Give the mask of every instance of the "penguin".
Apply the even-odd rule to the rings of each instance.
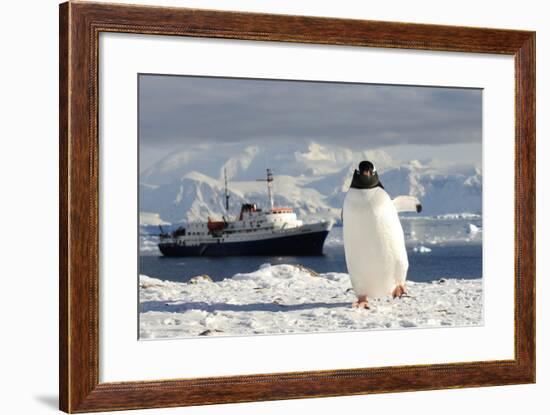
[[[358,299],[353,303],[353,307],[369,309],[368,298],[386,296],[391,294],[394,298],[399,297],[406,293],[405,283],[409,265],[405,243],[404,233],[397,212],[411,211],[420,212],[422,207],[418,199],[412,196],[400,196],[392,200],[381,183],[375,165],[369,161],[362,161],[354,172],[352,182],[344,200],[342,212],[345,258],[353,289]]]

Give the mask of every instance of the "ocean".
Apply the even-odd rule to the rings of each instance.
[[[480,215],[447,215],[440,217],[405,217],[401,218],[406,240],[409,263],[408,280],[419,282],[428,282],[444,278],[473,279],[482,278],[482,220]],[[255,271],[263,264],[301,264],[319,273],[336,272],[347,273],[343,246],[342,227],[334,226],[325,243],[323,256],[302,257],[294,256],[193,257],[169,258],[161,256],[156,246],[156,239],[151,230],[140,229],[140,250],[139,273],[163,280],[185,282],[197,275],[207,274],[216,282],[237,274]]]

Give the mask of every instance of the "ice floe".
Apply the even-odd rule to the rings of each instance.
[[[433,250],[430,248],[426,247],[422,245],[415,247],[413,249],[414,252],[423,253],[429,253]]]

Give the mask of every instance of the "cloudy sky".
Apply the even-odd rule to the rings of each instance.
[[[139,121],[141,170],[145,168],[176,149],[200,143],[226,143],[261,144],[267,140],[289,143],[303,142],[313,140],[322,144],[341,145],[348,148],[360,150],[382,148],[398,159],[415,158],[421,159],[436,158],[446,161],[467,162],[479,162],[481,158],[482,91],[478,89],[448,88],[341,83],[150,75],[139,75]]]

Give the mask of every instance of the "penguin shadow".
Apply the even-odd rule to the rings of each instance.
[[[150,311],[159,311],[181,313],[192,310],[196,310],[208,312],[221,311],[246,312],[263,311],[269,311],[273,312],[282,311],[300,311],[321,308],[334,308],[349,307],[351,303],[347,302],[330,303],[320,302],[293,304],[287,304],[275,302],[269,303],[234,304],[220,303],[193,302],[181,304],[171,304],[164,301],[148,301],[140,304],[140,312],[143,313]]]

